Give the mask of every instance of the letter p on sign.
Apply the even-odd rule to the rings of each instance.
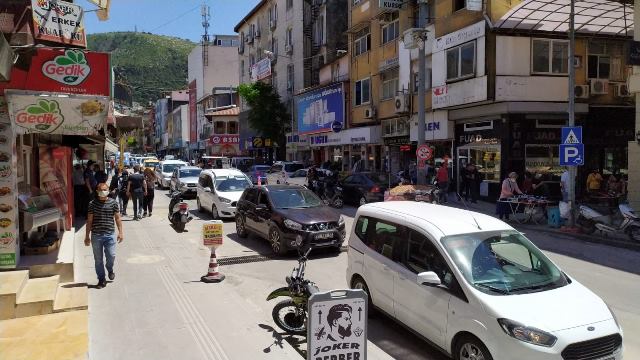
[[[579,166],[584,165],[584,145],[580,143],[576,144],[560,144],[560,166]]]

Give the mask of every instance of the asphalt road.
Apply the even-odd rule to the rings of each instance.
[[[220,271],[227,276],[223,286],[211,284],[202,287],[198,285],[199,275],[206,273],[209,251],[200,245],[200,230],[203,222],[211,219],[210,214],[197,212],[195,200],[188,200],[195,218],[187,227],[187,232],[178,234],[169,225],[166,217],[169,198],[160,189],[156,193],[156,209],[152,218],[143,219],[139,222],[125,221],[126,241],[138,241],[134,238],[148,232],[149,239],[140,245],[122,244],[119,257],[122,276],[133,284],[125,284],[122,293],[125,297],[112,311],[125,318],[136,309],[134,304],[135,298],[127,296],[141,285],[135,282],[151,281],[141,264],[166,262],[168,271],[173,271],[185,288],[184,296],[192,298],[199,316],[206,321],[209,315],[209,308],[196,305],[201,301],[211,306],[232,306],[230,298],[237,299],[237,304],[245,309],[242,319],[236,323],[224,323],[228,331],[218,332],[217,325],[210,324],[211,331],[231,358],[244,358],[237,353],[244,350],[224,341],[229,332],[241,335],[249,329],[264,332],[254,340],[242,343],[243,348],[258,347],[263,355],[278,354],[284,336],[273,329],[271,310],[277,301],[266,302],[269,291],[285,285],[285,278],[297,263],[295,255],[277,259],[261,256],[271,254],[267,241],[254,236],[242,240],[235,235],[235,225],[231,220],[224,223],[225,243],[218,251],[218,258],[221,264]],[[640,333],[640,253],[599,244],[587,243],[564,236],[529,230],[525,234],[539,246],[564,270],[603,298],[614,310],[625,331],[625,359],[640,359],[640,341],[632,335]],[[441,360],[447,357],[387,317],[378,316],[369,321],[369,339],[381,355],[374,358],[419,359]],[[317,251],[307,264],[307,277],[317,283],[321,290],[337,289],[346,287],[345,273],[348,254]],[[111,336],[110,328],[103,323],[112,321],[108,310],[103,314],[94,312],[91,324],[92,338],[92,355],[96,355],[96,349],[108,349],[112,356],[127,347],[142,346],[150,341],[146,336],[141,346],[130,338],[128,345],[118,341],[101,340],[102,335]],[[110,284],[105,290],[92,290],[90,297],[90,311],[101,311],[100,306],[116,306],[102,300],[106,293],[109,298],[119,299],[113,292],[121,290]],[[148,299],[159,315],[172,311],[169,305],[148,294]],[[150,324],[136,321],[138,314],[131,314],[133,321],[130,326],[142,334]],[[346,208],[341,211],[346,217],[347,229],[351,228],[355,208]],[[171,358],[171,352],[136,353],[143,357],[152,354],[160,359]],[[179,354],[188,358],[209,358],[196,356],[188,347]],[[91,264],[85,264],[83,276],[91,283]],[[217,297],[216,290],[224,287],[224,297]],[[190,320],[186,317],[183,326],[191,329]],[[187,346],[185,341],[175,346]],[[289,338],[294,345],[298,339]],[[86,261],[91,257],[85,252]],[[285,358],[282,354],[273,358]]]

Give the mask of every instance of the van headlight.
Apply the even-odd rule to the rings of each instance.
[[[229,199],[222,197],[218,197],[218,198],[220,202],[230,204],[232,201]]]
[[[540,346],[551,347],[557,342],[557,338],[551,334],[535,328],[526,326],[508,319],[500,318],[498,322],[504,332],[508,335],[518,340]]]
[[[301,224],[289,219],[285,219],[284,221],[284,225],[289,228],[293,230],[302,230],[302,226]]]

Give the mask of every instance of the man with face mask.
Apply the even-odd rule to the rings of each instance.
[[[109,186],[105,183],[99,183],[96,188],[97,198],[91,201],[89,205],[86,227],[86,234],[84,242],[86,246],[92,245],[96,272],[98,279],[97,288],[102,288],[106,286],[105,269],[105,264],[107,269],[109,280],[115,280],[115,274],[113,269],[115,257],[116,238],[114,222],[118,229],[117,242],[121,243],[123,239],[122,223],[118,204],[115,200],[109,197]],[[106,257],[106,264],[102,261]]]

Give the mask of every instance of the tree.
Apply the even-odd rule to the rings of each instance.
[[[291,129],[291,117],[286,107],[282,102],[280,96],[270,84],[259,82],[249,84],[241,84],[238,88],[238,92],[250,107],[248,116],[249,126],[258,132],[258,134],[266,138],[270,138],[278,144],[277,153],[279,159],[284,159],[286,155],[286,133]]]

